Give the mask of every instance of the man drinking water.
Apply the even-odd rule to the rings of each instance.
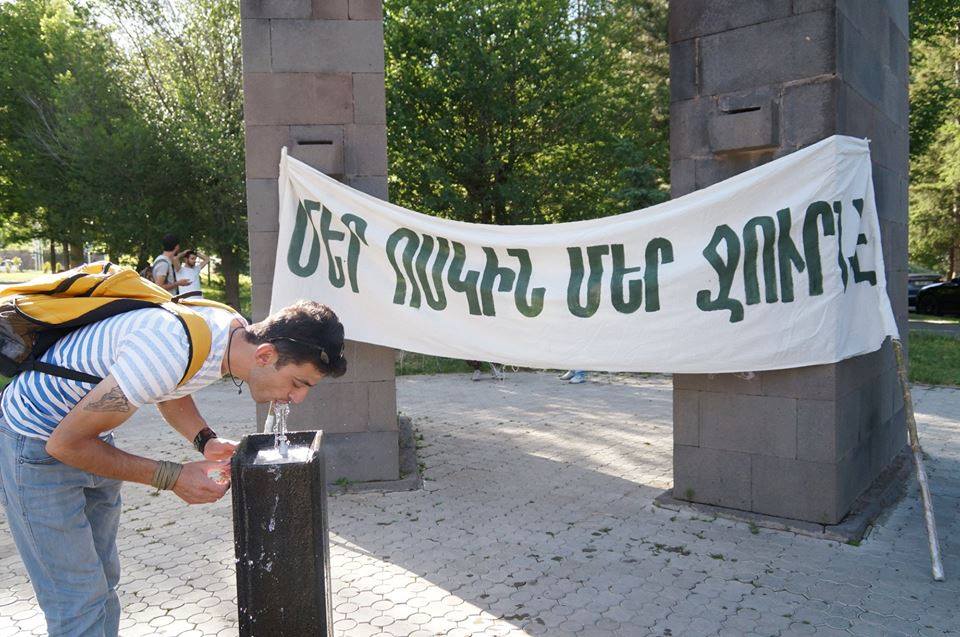
[[[241,383],[246,381],[255,402],[301,402],[321,378],[341,376],[347,370],[343,350],[343,326],[330,308],[312,301],[300,301],[250,326],[238,314],[216,307],[193,307],[210,328],[211,350],[197,373],[181,384],[192,347],[185,329],[174,314],[159,307],[129,311],[79,328],[56,341],[39,360],[101,377],[103,381],[93,384],[29,370],[16,375],[0,397],[0,494],[14,538],[45,615],[50,636],[117,636],[121,606],[117,592],[120,570],[116,539],[120,520],[122,482],[130,481],[170,490],[188,504],[215,502],[225,494],[230,482],[214,478],[227,474],[236,443],[218,438],[198,410],[190,395],[228,374]],[[163,418],[204,456],[203,460],[181,464],[135,456],[114,447],[112,432],[144,404],[156,404]]]

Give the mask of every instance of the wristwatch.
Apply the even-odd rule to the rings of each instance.
[[[203,427],[196,435],[193,441],[193,444],[196,450],[202,454],[208,441],[219,436],[209,427]]]

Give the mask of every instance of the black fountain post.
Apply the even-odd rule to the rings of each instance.
[[[290,448],[289,458],[280,463],[266,464],[257,461],[259,451],[274,448],[274,434],[256,434],[245,436],[231,462],[239,624],[239,636],[244,637],[289,637],[307,635],[333,637],[325,476],[321,431],[287,432]]]

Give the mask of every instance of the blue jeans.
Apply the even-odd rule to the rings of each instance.
[[[120,568],[116,539],[121,509],[121,481],[104,478],[63,464],[46,453],[45,441],[21,435],[11,430],[0,415],[0,500],[5,508],[11,531],[45,616],[50,637],[114,637],[118,635],[120,605],[117,590]],[[105,440],[112,444],[112,436]]]

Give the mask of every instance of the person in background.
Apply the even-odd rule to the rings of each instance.
[[[202,296],[200,277],[203,267],[210,261],[206,256],[193,250],[188,250],[182,253],[180,268],[177,271],[177,278],[181,281],[189,281],[189,283],[179,285],[179,293],[197,292],[197,296]]]
[[[483,364],[481,361],[469,360],[465,362],[473,369],[472,381],[478,381],[482,379],[482,373],[481,369]],[[496,380],[504,380],[505,376],[502,370],[497,367],[494,363],[490,362],[489,364],[492,378]]]
[[[586,372],[582,370],[568,370],[559,376],[560,379],[567,381],[571,384],[581,384],[586,382]]]
[[[152,267],[152,281],[175,296],[179,293],[178,289],[180,285],[186,285],[189,281],[177,279],[176,274],[179,245],[179,238],[173,234],[166,234],[162,240],[163,252],[155,258]]]

